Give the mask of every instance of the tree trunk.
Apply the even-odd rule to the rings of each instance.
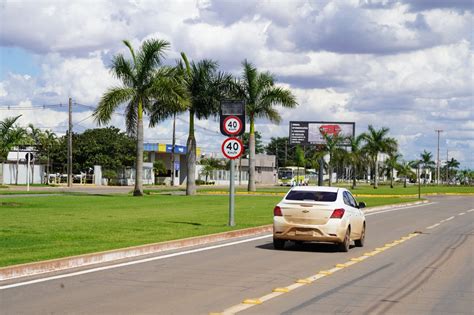
[[[355,189],[356,187],[356,177],[357,173],[356,171],[356,167],[357,166],[353,165],[353,178],[352,189]]]
[[[255,178],[255,138],[254,123],[254,119],[251,115],[250,119],[250,123],[249,144],[249,170],[248,187],[248,191],[252,192],[256,191]]]
[[[393,188],[394,188],[393,185],[393,169],[392,167],[390,174],[390,187]]]
[[[138,105],[137,126],[137,135],[136,160],[135,185],[133,195],[136,196],[143,196],[143,142],[144,138],[143,131],[143,116],[142,101],[140,100]]]
[[[404,182],[404,188],[408,187],[407,186],[407,178],[405,175]]]
[[[194,111],[190,110],[189,127],[189,133],[187,141],[187,150],[186,154],[187,166],[187,176],[186,195],[195,195],[196,193],[195,175],[196,163],[196,140],[194,136]]]
[[[332,175],[333,171],[332,164],[332,156],[330,155],[329,154],[328,170],[329,175],[329,179],[328,186],[331,187],[332,185]]]
[[[374,189],[377,189],[378,187],[378,177],[379,175],[378,170],[379,172],[378,167],[378,158],[376,155],[375,160],[375,164],[374,185]]]

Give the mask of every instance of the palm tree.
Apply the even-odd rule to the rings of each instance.
[[[46,172],[46,183],[49,184],[49,175],[51,166],[50,157],[51,151],[54,145],[58,143],[58,141],[57,137],[55,133],[49,130],[45,130],[45,132],[41,134],[40,139],[40,140],[42,151],[44,150],[46,154],[47,161]]]
[[[163,116],[156,115],[155,121],[150,121],[151,127],[162,117],[167,117],[167,106],[178,103],[183,98],[182,91],[174,76],[175,72],[173,68],[161,66],[165,50],[169,48],[169,43],[162,40],[150,39],[143,42],[137,53],[128,41],[123,41],[129,50],[132,59],[128,60],[121,54],[116,55],[112,61],[111,71],[115,77],[122,81],[122,85],[110,88],[102,95],[99,105],[94,112],[94,116],[99,125],[109,122],[113,113],[120,105],[125,104],[126,127],[128,133],[136,137],[137,142],[136,151],[136,178],[133,196],[143,196],[143,128],[143,114],[159,113]]]
[[[421,164],[423,165],[424,177],[424,184],[426,184],[427,171],[425,170],[433,168],[435,166],[435,162],[432,159],[432,153],[425,150],[420,154],[421,160]]]
[[[456,169],[458,168],[460,164],[456,159],[452,158],[450,159],[452,160],[448,160],[446,164],[448,177],[447,180],[448,184],[449,182],[450,169]]]
[[[390,179],[390,187],[393,188],[393,181],[394,173],[394,169],[398,169],[399,165],[398,161],[401,156],[400,154],[396,153],[391,153],[393,154],[389,154],[389,156],[385,161],[386,166],[388,167]]]
[[[349,143],[350,151],[348,154],[348,158],[351,164],[352,168],[353,178],[352,189],[356,189],[356,183],[357,173],[364,159],[364,154],[362,146],[363,138],[362,134],[356,137],[352,137],[352,136],[348,138]]]
[[[397,149],[397,144],[396,140],[387,136],[390,128],[383,127],[377,131],[372,125],[368,125],[368,132],[361,134],[366,143],[364,150],[368,153],[371,158],[373,165],[375,169],[374,184],[374,189],[378,189],[378,182],[379,170],[378,157],[379,153],[386,153],[395,152]]]
[[[187,178],[186,195],[194,195],[196,192],[195,177],[196,167],[196,140],[194,132],[194,119],[205,119],[218,114],[221,100],[229,96],[232,89],[232,75],[218,71],[218,62],[207,59],[202,60],[196,63],[188,61],[186,54],[182,52],[181,55],[182,59],[177,66],[180,69],[183,76],[183,83],[187,93],[188,98],[189,122],[189,132],[187,142],[187,151],[186,155],[187,165]]]
[[[15,128],[15,124],[17,120],[22,116],[19,115],[15,117],[8,117],[1,121],[0,122],[0,161],[6,160],[7,156],[10,151],[16,144],[16,140],[13,132]]]
[[[41,146],[41,144],[40,140],[42,135],[42,131],[38,128],[34,127],[34,125],[30,123],[27,128],[29,137],[31,138],[31,143],[34,147],[35,152],[37,152],[39,147]],[[31,179],[34,183],[34,173],[35,163],[35,159],[33,159],[32,164],[32,177]]]
[[[344,154],[343,150],[340,146],[344,140],[344,138],[340,136],[336,135],[329,135],[326,133],[322,133],[322,135],[325,141],[325,145],[322,151],[329,155],[329,159],[327,164],[328,166],[329,181],[328,186],[332,186],[332,177],[334,160],[335,156],[342,155]]]
[[[18,185],[19,169],[19,158],[20,146],[22,146],[28,143],[29,141],[27,131],[25,128],[19,126],[15,126],[13,130],[11,132],[11,138],[17,149],[17,155],[15,185]]]
[[[397,170],[399,175],[404,177],[404,188],[408,187],[407,186],[407,178],[413,176],[414,176],[414,174],[412,170],[412,165],[411,167],[410,163],[404,162],[400,164],[398,164]]]
[[[296,98],[289,90],[275,86],[275,76],[268,72],[258,72],[255,66],[254,66],[245,59],[242,64],[243,68],[242,78],[239,83],[237,93],[239,98],[245,100],[246,104],[246,114],[250,123],[249,142],[249,170],[248,191],[256,191],[255,180],[255,118],[267,118],[272,122],[279,123],[281,118],[274,106],[279,105],[289,108],[293,108],[297,106]]]

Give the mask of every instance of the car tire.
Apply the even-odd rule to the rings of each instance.
[[[359,239],[354,241],[356,247],[363,247],[365,242],[365,238],[366,230],[365,224],[364,223],[361,233],[361,238]]]
[[[280,250],[284,249],[285,243],[287,241],[280,239],[275,239],[274,237],[273,241],[273,245],[274,249],[279,250]]]
[[[343,242],[339,243],[339,251],[344,252],[348,252],[350,247],[350,227],[348,227],[346,231],[345,236]]]

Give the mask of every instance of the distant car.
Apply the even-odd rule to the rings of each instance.
[[[274,209],[273,238],[274,249],[283,249],[287,240],[305,242],[311,241],[337,243],[340,251],[347,252],[349,248],[352,239],[357,247],[363,247],[366,233],[366,223],[365,216],[362,210],[366,205],[362,202],[358,203],[348,189],[333,187],[309,186],[303,187],[299,186],[292,188]]]
[[[332,135],[335,136],[339,135],[339,134],[341,131],[342,130],[339,125],[321,125],[319,129],[322,134]]]

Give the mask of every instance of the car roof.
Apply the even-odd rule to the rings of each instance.
[[[338,192],[338,191],[343,188],[336,187],[318,186],[296,186],[291,189],[293,191],[314,191],[333,192]]]

